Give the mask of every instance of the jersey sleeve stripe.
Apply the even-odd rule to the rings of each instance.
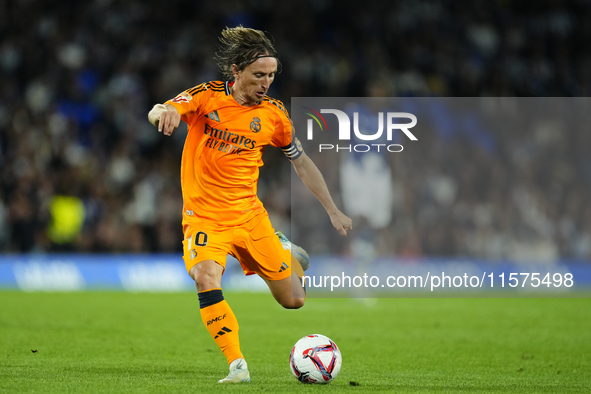
[[[184,91],[192,96],[193,96],[198,93],[208,90],[210,90],[218,92],[223,92],[224,90],[224,86],[222,82],[210,82],[206,83],[203,83],[191,88]]]
[[[224,85],[221,83],[216,82],[212,81],[207,84],[210,89],[224,89]]]
[[[195,93],[196,93],[201,90],[205,90],[205,86],[203,83],[192,88],[186,90],[186,92],[192,95]]]
[[[193,96],[194,95],[196,94],[204,91],[208,89],[205,88],[202,88],[198,89],[194,89],[190,91],[188,91],[186,92]]]
[[[276,106],[289,118],[289,114],[288,114],[286,109],[285,108],[282,104],[282,103],[276,100],[265,97],[264,99],[263,97],[263,101],[268,101],[268,102],[273,104]]]
[[[216,91],[223,91],[224,87],[223,83],[219,82],[211,81],[213,82],[203,83],[187,90],[185,91],[188,93],[192,95],[201,91],[208,90],[210,89]]]
[[[263,100],[268,101],[274,104],[280,108],[285,111],[285,105],[279,100],[272,98],[268,96],[264,96]]]
[[[222,83],[214,82],[212,81],[207,84],[209,89],[213,90],[214,91],[223,92],[225,88],[223,84]]]

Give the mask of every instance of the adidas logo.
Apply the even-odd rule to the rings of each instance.
[[[290,267],[285,263],[283,262],[280,271],[279,269],[279,273],[283,272],[284,271]]]
[[[214,338],[215,339],[216,339],[220,336],[225,335],[227,333],[229,333],[233,331],[224,326],[217,334]]]
[[[216,122],[220,122],[220,119],[218,114],[217,111],[214,111],[207,114],[204,116],[212,120],[215,120]]]

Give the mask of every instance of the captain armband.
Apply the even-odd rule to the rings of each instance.
[[[286,146],[281,148],[289,160],[294,160],[298,158],[303,152],[303,150],[301,142],[294,136],[291,143],[290,144]]]

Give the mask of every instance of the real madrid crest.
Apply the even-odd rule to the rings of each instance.
[[[250,130],[255,133],[258,133],[261,129],[260,119],[258,117],[254,117],[251,123],[250,124]]]

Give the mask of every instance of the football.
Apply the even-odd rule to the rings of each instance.
[[[305,383],[326,384],[335,379],[341,369],[342,361],[342,357],[340,351],[335,343],[326,336],[318,334],[312,334],[302,338],[294,345],[290,354],[289,361],[291,370],[294,375],[300,382]]]

